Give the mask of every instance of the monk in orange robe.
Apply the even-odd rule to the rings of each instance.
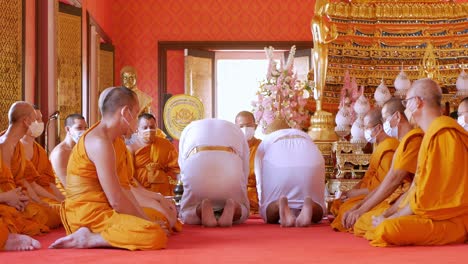
[[[397,98],[393,98],[384,104],[382,111],[382,116],[385,121],[384,126],[388,134],[393,137],[400,139],[400,143],[393,158],[392,166],[384,180],[373,193],[366,198],[361,204],[350,210],[343,221],[346,226],[353,227],[354,234],[358,236],[364,236],[368,230],[373,229],[372,220],[372,215],[379,215],[385,210],[389,208],[401,195],[407,191],[413,179],[414,174],[416,170],[417,158],[424,133],[420,128],[413,129],[413,125],[409,123],[404,114],[405,109],[401,100]]]
[[[177,211],[174,203],[172,199],[167,199],[159,193],[147,190],[134,178],[135,171],[133,157],[130,150],[126,149],[126,155],[117,156],[117,169],[119,172],[119,179],[121,187],[123,188],[125,192],[131,191],[131,194],[127,195],[133,195],[140,206],[151,221],[155,221],[160,224],[168,235],[174,231],[179,232],[182,230],[182,222],[177,217]],[[126,147],[123,139],[117,139],[121,141],[114,145],[114,146],[123,150]]]
[[[378,144],[376,148],[371,156],[368,170],[366,172],[362,180],[352,189],[344,193],[345,202],[343,204],[340,200],[334,201],[332,207],[340,209],[334,209],[335,213],[337,211],[336,217],[331,224],[332,228],[338,231],[349,231],[347,227],[343,225],[342,219],[346,212],[364,199],[368,193],[374,190],[383,180],[390,168],[394,152],[397,148],[399,143],[397,139],[390,137],[383,131],[382,118],[380,109],[373,109],[364,117],[364,121],[366,138],[369,142]]]
[[[65,192],[64,186],[66,186],[66,171],[68,163],[69,158],[71,154],[72,149],[78,141],[87,128],[88,126],[83,116],[79,114],[72,114],[67,116],[65,120],[65,125],[64,129],[66,133],[64,140],[55,147],[50,154],[49,158],[53,169],[55,173],[55,182],[57,187],[64,196]]]
[[[9,251],[28,251],[38,249],[41,247],[40,242],[26,235],[10,233],[6,225],[2,223],[4,219],[0,213],[0,250]]]
[[[468,193],[466,189],[468,185],[468,133],[453,118],[442,116],[441,99],[442,95],[441,90],[437,83],[430,79],[421,79],[414,82],[404,101],[406,108],[405,112],[407,119],[418,124],[425,133],[418,158],[417,168],[412,185],[394,212],[389,212],[392,208],[383,214],[374,218],[373,223],[376,227],[371,244],[375,246],[406,245],[439,245],[457,243],[463,243],[467,241],[468,214]]]
[[[30,131],[36,131],[40,130],[40,125],[36,120],[36,114],[32,105],[26,102],[15,102],[11,107],[9,111],[9,126],[5,133],[0,136],[0,146],[1,152],[3,173],[2,177],[6,179],[13,179],[13,183],[6,186],[2,186],[3,191],[8,191],[20,187],[26,190],[30,200],[22,213],[26,218],[30,218],[39,223],[47,225],[50,228],[55,228],[61,225],[60,216],[47,203],[41,200],[37,191],[43,189],[36,182],[39,176],[33,167],[30,161],[26,159],[24,148],[19,140]]]
[[[255,157],[259,144],[260,146],[261,140],[254,137],[257,126],[254,115],[250,112],[246,111],[242,111],[237,114],[235,120],[235,124],[240,127],[248,143],[250,152],[249,157],[249,167],[250,169],[248,178],[247,191],[248,196],[250,204],[250,210],[251,214],[258,214],[258,207],[259,209],[258,200],[258,195],[256,185],[256,180],[254,164],[255,162]]]
[[[138,125],[137,136],[133,143],[129,145],[129,149],[134,156],[135,178],[143,187],[150,191],[161,193],[162,195],[169,196],[173,195],[173,190],[175,185],[176,175],[181,172],[178,163],[178,153],[175,147],[167,140],[161,137],[157,136],[156,123],[156,118],[151,114],[145,113],[138,116]]]
[[[126,149],[121,140],[122,136],[129,137],[137,129],[138,100],[135,93],[124,87],[112,87],[100,94],[99,102],[102,120],[87,131],[80,139],[72,151],[68,165],[67,174],[66,198],[62,206],[62,217],[68,236],[59,239],[52,244],[50,248],[79,248],[112,247],[134,250],[147,250],[165,248],[167,241],[167,236],[164,229],[156,222],[150,220],[131,193],[123,189],[119,180],[124,178],[118,170],[118,157],[126,156]]]
[[[28,200],[27,196],[22,193],[20,188],[13,189],[9,191],[3,192],[0,187],[0,250],[15,251],[19,251],[32,250],[40,248],[40,243],[28,236],[29,235],[36,235],[42,233],[39,228],[35,228],[40,226],[33,221],[24,218],[19,212],[24,209]],[[24,232],[29,233],[28,235],[24,235]],[[47,227],[43,226],[46,230]]]
[[[40,130],[32,131],[28,130],[25,136],[20,140],[24,148],[25,154],[28,164],[26,168],[25,174],[36,174],[38,175],[35,181],[31,183],[32,186],[44,202],[45,201],[51,205],[58,206],[65,198],[55,185],[55,174],[53,170],[47,154],[44,148],[35,141],[35,138],[39,137],[44,131],[44,126],[42,120],[42,113],[35,106],[36,117],[36,121],[41,124]]]

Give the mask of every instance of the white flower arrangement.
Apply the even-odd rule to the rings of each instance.
[[[269,64],[266,79],[261,84],[257,93],[257,100],[252,102],[254,108],[253,112],[256,120],[265,133],[266,128],[276,119],[284,119],[291,128],[296,128],[301,129],[308,118],[308,112],[304,109],[310,94],[298,80],[297,82],[296,76],[293,72],[293,66],[295,51],[295,46],[292,46],[285,67],[282,62],[278,68],[273,55],[274,49],[271,47],[265,49]]]

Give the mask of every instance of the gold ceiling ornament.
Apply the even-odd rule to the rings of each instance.
[[[330,19],[331,27],[336,26],[338,37],[328,45],[328,70],[326,76],[326,84],[323,94],[322,103],[338,105],[345,72],[349,71],[351,75],[356,77],[358,84],[366,86],[365,94],[369,98],[373,97],[375,89],[383,82],[393,94],[394,90],[393,82],[402,69],[411,81],[421,77],[432,76],[437,79],[445,93],[455,94],[455,84],[461,68],[468,62],[468,3],[456,3],[452,1],[437,1],[433,0],[419,1],[337,1],[328,4],[328,8],[324,15]]]

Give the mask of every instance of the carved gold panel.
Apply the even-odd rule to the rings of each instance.
[[[23,0],[12,0],[10,1],[0,1],[0,88],[1,92],[0,101],[0,130],[6,129],[8,125],[8,111],[12,103],[23,99],[23,12]]]
[[[57,108],[60,112],[59,128],[63,128],[65,119],[69,114],[78,113],[82,114],[82,75],[81,22],[81,17],[74,15],[61,12],[58,12],[57,25],[57,77],[58,81],[57,88]],[[61,140],[65,137],[63,132],[59,134]]]
[[[98,94],[99,94],[105,89],[114,86],[114,53],[115,52],[107,50],[101,49],[99,51],[99,55],[98,78]]]

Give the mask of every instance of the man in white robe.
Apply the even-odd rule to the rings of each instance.
[[[181,171],[184,190],[181,201],[180,216],[183,222],[187,224],[201,224],[207,227],[221,226],[226,227],[244,222],[249,217],[249,203],[246,189],[249,170],[249,150],[247,142],[241,130],[234,124],[227,121],[215,119],[205,119],[192,122],[183,130],[179,144],[179,164]]]
[[[296,129],[281,129],[267,135],[258,148],[255,160],[255,170],[260,212],[261,217],[268,223],[279,223],[284,227],[305,227],[320,221],[326,211],[324,199],[325,179],[325,167],[324,160],[319,150],[308,134]]]

